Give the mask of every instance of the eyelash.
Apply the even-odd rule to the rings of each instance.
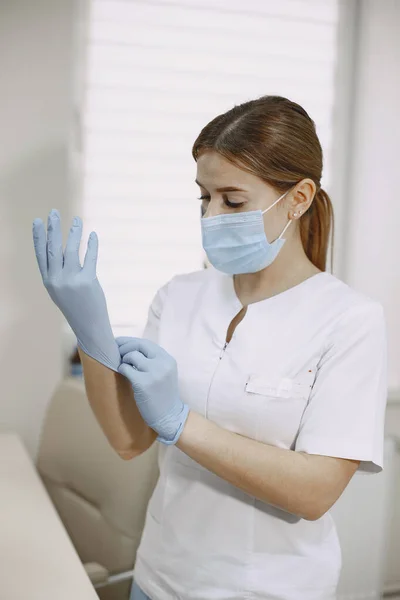
[[[228,200],[224,200],[225,203],[228,207],[232,208],[236,208],[241,206],[245,203],[232,203]],[[211,197],[202,195],[197,199],[202,200],[208,200],[208,202],[210,198]]]

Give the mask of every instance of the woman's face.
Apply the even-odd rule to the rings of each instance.
[[[278,191],[255,175],[242,170],[214,151],[208,150],[202,152],[197,161],[197,172],[196,181],[200,188],[200,193],[204,218],[224,214],[232,214],[261,209],[266,210],[283,193]],[[263,215],[265,232],[268,240],[272,241],[278,237],[289,220],[289,207],[286,196],[269,211]]]

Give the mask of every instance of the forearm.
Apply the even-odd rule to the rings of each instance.
[[[93,359],[79,349],[79,353],[83,367],[86,393],[94,414],[110,444],[122,458],[129,459],[145,451],[156,439],[157,435],[143,420],[137,408],[131,384],[126,378]]]
[[[330,460],[326,457],[312,456],[264,444],[241,436],[223,429],[195,412],[191,412],[177,445],[184,452],[207,469],[254,497],[269,504],[308,520],[315,520],[331,506],[334,480],[331,475],[324,476],[323,464],[317,459]]]

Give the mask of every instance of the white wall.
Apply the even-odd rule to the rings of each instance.
[[[356,36],[355,59],[352,85],[353,93],[348,141],[350,161],[347,166],[348,182],[346,197],[348,208],[344,213],[341,222],[343,229],[340,239],[343,245],[341,252],[343,270],[341,275],[349,284],[381,302],[385,309],[388,326],[389,346],[389,384],[392,392],[386,415],[386,435],[400,438],[400,319],[399,315],[400,297],[400,238],[399,234],[400,212],[398,174],[400,127],[399,111],[400,101],[400,2],[396,0],[362,0],[357,2],[354,31]],[[400,589],[400,509],[400,459],[398,454],[394,459],[391,472],[392,510],[389,537],[378,544],[386,548],[385,566],[373,561],[372,571],[380,570],[379,579],[385,579],[385,589]],[[363,555],[361,550],[353,552],[354,572],[357,572],[357,560]],[[350,511],[348,527],[352,532],[354,513]],[[375,517],[375,504],[371,508]],[[361,510],[367,510],[367,502]],[[366,499],[372,497],[366,493]]]
[[[68,154],[72,110],[73,18],[74,1],[65,0],[5,0],[0,5],[0,77],[1,97],[0,124],[1,137],[0,152],[0,377],[0,429],[14,429],[21,434],[32,456],[36,451],[40,427],[46,405],[62,371],[61,335],[62,317],[46,295],[36,266],[31,237],[31,222],[36,215],[45,219],[50,208],[57,206],[65,217],[63,227],[72,214],[69,201]]]
[[[399,157],[400,121],[399,117],[400,95],[400,2],[396,0],[362,0],[359,4],[357,27],[359,32],[355,71],[352,140],[350,156],[349,212],[345,234],[346,246],[344,276],[349,284],[383,303],[389,325],[389,372],[391,389],[400,389],[400,269],[399,265],[400,245]]]

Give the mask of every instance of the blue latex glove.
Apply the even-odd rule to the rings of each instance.
[[[117,372],[121,361],[118,345],[115,340],[109,320],[105,296],[96,275],[96,269],[98,250],[98,237],[93,231],[90,235],[83,268],[80,266],[79,249],[82,233],[82,220],[75,216],[68,238],[64,254],[63,251],[61,226],[59,212],[53,209],[48,218],[47,241],[43,221],[37,218],[33,223],[33,237],[36,256],[44,284],[51,298],[64,315],[75,334],[79,345],[85,353],[104,365]]]
[[[118,337],[116,339],[123,362],[118,369],[131,383],[134,393],[135,400],[142,417],[149,427],[158,433],[158,441],[167,444],[176,444],[183,430],[189,412],[189,408],[179,397],[177,364],[174,358],[159,345],[147,339],[128,337]]]

